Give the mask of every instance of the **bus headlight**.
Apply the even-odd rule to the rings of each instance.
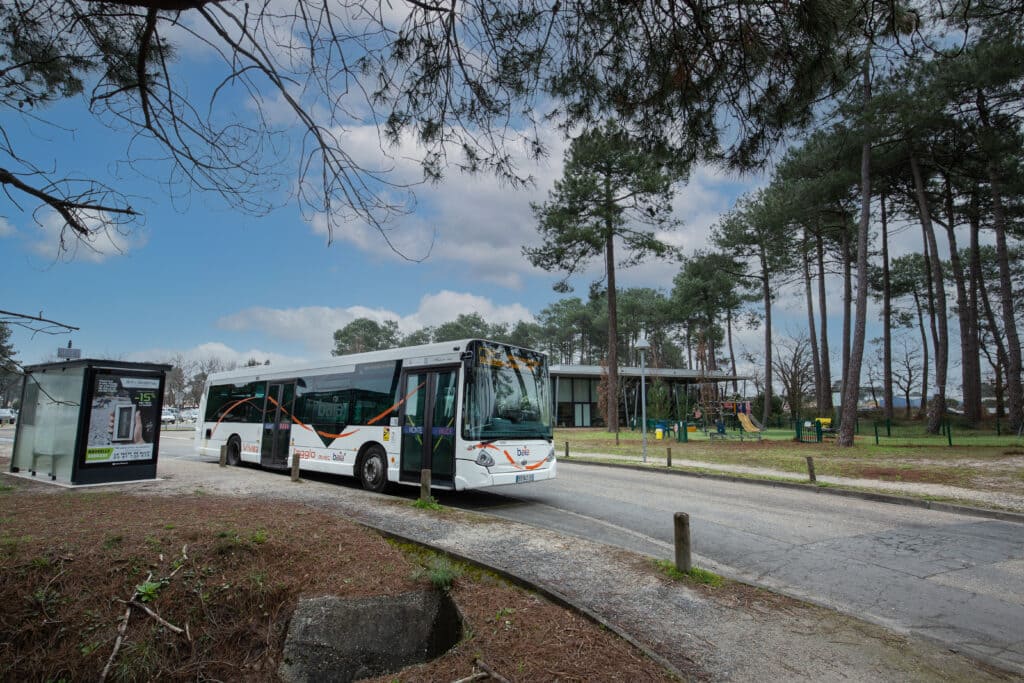
[[[488,468],[495,466],[495,460],[490,454],[485,451],[481,451],[476,458],[475,463],[483,467]]]
[[[551,462],[555,461],[555,450],[553,446],[552,446],[548,455],[546,459],[546,461]]]

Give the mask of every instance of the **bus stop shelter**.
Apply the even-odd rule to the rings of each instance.
[[[26,366],[10,471],[62,484],[79,485],[154,479],[156,475],[164,384],[169,365],[88,359]]]

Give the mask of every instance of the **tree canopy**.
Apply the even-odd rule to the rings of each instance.
[[[407,187],[393,185],[386,160],[367,168],[354,156],[348,134],[360,126],[376,127],[385,144],[410,139],[420,145],[425,179],[436,180],[451,167],[469,171],[491,170],[514,184],[528,181],[514,165],[508,142],[522,140],[533,155],[545,154],[539,126],[550,119],[570,130],[614,117],[646,141],[667,144],[681,159],[712,158],[743,168],[763,161],[785,130],[808,120],[822,89],[834,84],[844,65],[836,50],[850,3],[833,0],[767,0],[664,2],[470,0],[458,3],[297,0],[253,4],[207,0],[16,0],[0,8],[5,39],[0,45],[0,103],[21,120],[44,123],[54,102],[71,99],[120,135],[126,169],[149,176],[176,197],[194,190],[218,194],[233,207],[258,216],[287,202],[296,202],[306,218],[322,220],[329,235],[353,221],[380,228],[408,205]],[[67,170],[61,159],[37,158],[0,122],[0,183],[14,205],[34,211],[38,222],[54,211],[63,226],[61,241],[88,240],[107,230],[129,230],[143,217],[119,188],[118,173],[83,178]],[[189,76],[184,60],[202,57],[202,80]]]

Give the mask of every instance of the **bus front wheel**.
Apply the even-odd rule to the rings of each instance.
[[[227,450],[226,457],[226,464],[230,466],[237,466],[241,463],[240,454],[240,440],[236,437],[232,436],[228,441],[226,446]]]
[[[385,489],[387,482],[387,460],[385,451],[379,446],[371,446],[364,455],[359,467],[359,478],[363,488],[375,492],[381,492]]]

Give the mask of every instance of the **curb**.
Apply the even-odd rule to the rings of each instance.
[[[445,548],[361,521],[350,520],[387,538],[425,548],[460,562],[490,571],[516,586],[538,593],[557,605],[576,612],[592,622],[606,629],[639,650],[669,673],[680,680],[689,680],[691,676],[683,673],[664,657],[656,653],[619,627],[606,621],[594,612],[579,604],[555,589],[544,584],[536,583],[512,571],[495,567],[479,560]]]
[[[654,465],[634,465],[600,462],[582,459],[573,460],[562,457],[558,459],[559,464],[589,465],[593,466],[626,469],[648,472],[659,472],[672,475],[790,489],[854,498],[871,501],[985,518],[1015,523],[1024,524],[1024,513],[1017,513],[936,501],[932,501],[889,494],[834,488],[827,486],[815,486],[810,484],[743,477],[738,476],[691,471]]]

